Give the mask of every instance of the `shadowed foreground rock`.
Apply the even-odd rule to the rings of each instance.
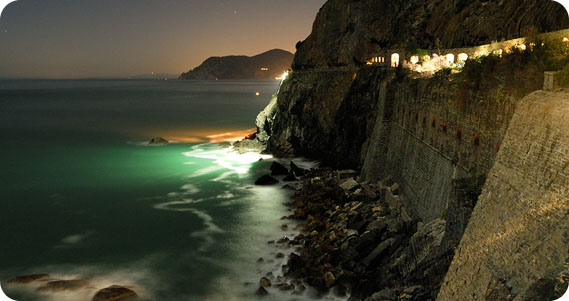
[[[277,184],[279,181],[269,175],[264,175],[259,178],[259,179],[255,181],[255,185],[257,185],[264,186]]]
[[[125,287],[115,285],[108,287],[103,289],[97,292],[91,301],[103,301],[134,300],[138,297],[135,291],[132,290]]]

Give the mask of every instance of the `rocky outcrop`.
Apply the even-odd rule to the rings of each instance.
[[[283,267],[286,276],[298,279],[323,293],[331,290],[340,295],[349,293],[352,300],[361,300],[369,297],[373,300],[394,300],[395,296],[403,296],[404,300],[434,300],[451,259],[452,247],[444,243],[446,222],[440,218],[425,224],[409,217],[405,208],[394,194],[397,190],[396,185],[383,183],[374,184],[357,181],[352,177],[344,178],[347,172],[326,170],[312,170],[303,179],[301,188],[295,193],[294,200],[290,205],[295,213],[290,217],[302,221],[302,233],[291,239],[286,239],[286,244],[300,246],[299,251],[290,255],[287,265]]]
[[[161,137],[153,137],[148,143],[148,144],[153,146],[164,145],[169,144],[169,141]]]
[[[364,0],[360,1],[342,0],[328,0],[321,9],[316,18],[312,32],[306,40],[297,44],[297,52],[294,59],[293,67],[295,71],[333,67],[352,66],[361,66],[370,58],[372,53],[385,49],[421,49],[454,48],[487,44],[493,41],[523,37],[534,31],[547,32],[569,27],[569,19],[566,11],[560,4],[549,0],[512,0],[494,1],[472,0],[435,0],[431,1],[417,0]]]
[[[125,287],[116,285],[111,286],[100,290],[93,296],[92,301],[120,301],[133,300],[138,297],[135,291]]]
[[[214,57],[209,58],[196,68],[180,75],[179,79],[199,79],[204,80],[227,79],[249,79],[262,80],[273,79],[282,75],[284,71],[290,69],[293,56],[290,52],[278,49],[274,49],[258,55],[250,57],[246,56],[236,56]]]

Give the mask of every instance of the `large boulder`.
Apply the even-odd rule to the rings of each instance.
[[[161,137],[154,137],[147,143],[150,145],[155,145],[153,146],[160,145],[165,145],[169,143],[169,141]]]
[[[255,181],[255,185],[257,185],[264,186],[277,184],[279,181],[271,176],[266,174],[265,174]]]
[[[273,176],[284,175],[288,175],[289,172],[287,168],[281,164],[275,161],[271,164],[270,168],[272,177]]]
[[[116,285],[112,285],[112,286],[102,289],[97,292],[92,299],[92,301],[115,301],[132,300],[138,297],[135,291],[125,287]]]

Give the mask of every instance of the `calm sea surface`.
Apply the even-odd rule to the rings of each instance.
[[[31,273],[47,273],[58,279],[88,278],[90,288],[71,293],[37,295],[33,287],[3,286],[10,297],[17,300],[88,300],[96,290],[111,284],[131,286],[148,300],[249,300],[257,287],[243,282],[257,283],[261,274],[278,267],[279,262],[266,260],[264,266],[256,263],[258,257],[277,252],[266,242],[282,235],[280,217],[289,213],[283,204],[290,194],[279,187],[261,188],[251,185],[257,177],[266,172],[270,160],[259,162],[260,154],[238,155],[209,142],[241,136],[254,126],[255,117],[278,88],[278,81],[183,81],[107,80],[27,81],[0,81],[0,121],[2,170],[0,176],[0,280]],[[163,146],[148,146],[144,143],[156,135],[179,142]],[[289,297],[273,295],[274,298],[285,299]]]

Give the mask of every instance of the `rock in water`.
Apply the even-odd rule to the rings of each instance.
[[[303,176],[305,174],[305,170],[299,167],[292,161],[291,160],[290,165],[291,171],[294,172],[295,175],[301,177],[299,176]]]
[[[266,277],[262,277],[259,282],[260,285],[264,287],[270,287],[272,285],[270,280]]]
[[[273,185],[278,183],[279,181],[271,176],[267,174],[262,176],[256,181],[255,180],[255,185],[259,185],[263,186],[268,185]]]
[[[169,141],[161,137],[155,137],[151,139],[148,144],[151,145],[165,145],[169,143]]]
[[[277,162],[273,162],[270,167],[271,173],[272,176],[285,175],[286,175],[289,173],[288,169],[281,164]]]
[[[324,278],[325,283],[327,288],[329,288],[333,286],[336,280],[336,279],[333,273],[329,271],[325,273],[323,278]]]
[[[111,286],[103,289],[97,292],[91,301],[109,301],[128,300],[132,300],[138,297],[136,292],[128,288],[116,285]]]
[[[267,296],[269,294],[267,290],[262,286],[260,286],[256,292],[256,295],[259,296]]]
[[[88,285],[88,281],[83,279],[76,279],[72,280],[60,280],[50,281],[38,288],[38,291],[72,291],[84,288]]]
[[[9,282],[6,283],[17,284],[25,284],[43,279],[51,277],[47,274],[32,274],[30,275],[18,276],[13,278],[7,281]]]

